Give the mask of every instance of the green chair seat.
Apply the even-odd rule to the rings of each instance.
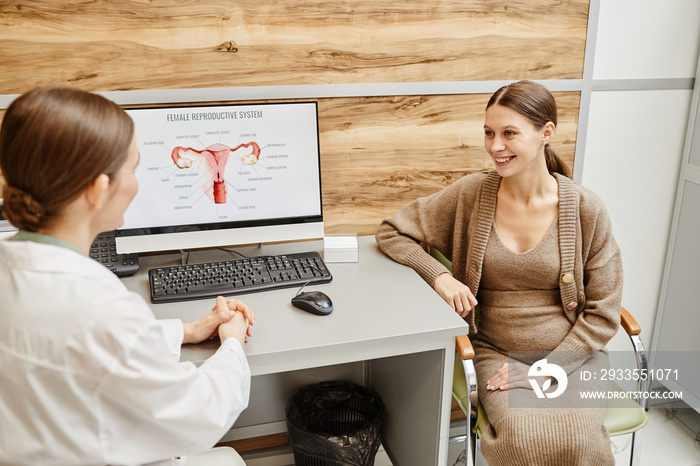
[[[620,398],[618,399],[613,399],[609,401],[604,421],[604,425],[611,436],[623,435],[633,433],[647,425],[648,419],[646,411],[634,400],[627,398]],[[618,392],[625,392],[620,386],[613,382],[612,390]]]
[[[647,425],[648,419],[645,410],[640,408],[639,404],[630,398],[614,398],[609,401],[604,424],[611,436],[623,435],[635,432]],[[467,411],[468,394],[466,380],[463,366],[458,354],[455,355],[452,394],[454,399],[465,414]],[[481,437],[489,422],[482,404],[478,402],[477,417],[472,431]],[[613,383],[612,391],[625,392],[620,386]]]

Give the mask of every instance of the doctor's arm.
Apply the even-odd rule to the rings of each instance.
[[[106,369],[94,393],[100,405],[100,427],[106,463],[120,463],[120,451],[145,448],[149,462],[190,454],[211,447],[225,434],[249,403],[251,375],[241,340],[226,337],[216,352],[199,366],[189,362],[179,362],[173,358],[158,322],[145,312],[135,312],[133,302],[116,303],[111,306],[128,307],[127,311],[114,313],[96,344],[101,345],[91,352]],[[244,339],[248,327],[244,312],[235,311],[233,319],[222,325]]]

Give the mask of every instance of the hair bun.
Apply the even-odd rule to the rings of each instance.
[[[3,214],[14,226],[21,230],[36,231],[45,226],[47,215],[46,210],[42,204],[37,201],[31,194],[19,188],[6,184],[3,191],[3,204],[2,208]]]

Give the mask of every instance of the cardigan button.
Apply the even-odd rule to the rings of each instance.
[[[562,282],[566,284],[570,284],[574,279],[573,275],[569,273],[562,275]]]
[[[567,308],[569,311],[573,311],[577,307],[578,303],[576,301],[572,301],[567,306]]]

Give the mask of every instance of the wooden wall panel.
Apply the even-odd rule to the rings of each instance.
[[[0,94],[19,94],[37,85],[63,83],[92,91],[188,88],[298,84],[320,84],[581,78],[587,22],[588,0],[513,0],[509,1],[483,0],[193,0],[103,0],[93,1],[44,0],[0,3]]]
[[[0,94],[19,94],[39,85],[62,84],[90,91],[177,89],[257,86],[537,79],[580,79],[582,75],[589,0],[380,0],[94,0],[35,0],[0,3]],[[325,219],[328,231],[373,234],[380,221],[415,198],[435,192],[466,173],[492,167],[483,148],[483,113],[488,95],[439,95],[319,99]],[[572,168],[573,164],[579,100],[579,93],[557,94],[561,116],[555,148]]]
[[[483,146],[483,125],[484,111],[489,95],[452,95],[367,98],[323,99],[319,101],[325,229],[330,233],[357,232],[362,235],[374,234],[382,219],[390,215],[416,198],[437,192],[465,174],[486,169],[493,169],[493,165]],[[555,94],[559,111],[559,123],[552,147],[571,169],[573,165],[580,95],[576,92]]]
[[[324,218],[327,233],[342,233],[355,232],[361,235],[373,235],[381,221],[416,198],[437,192],[465,174],[493,168],[493,164],[483,148],[483,125],[484,111],[489,95],[470,95],[369,97],[365,98],[338,98],[318,99]],[[552,147],[569,167],[573,168],[580,94],[576,92],[554,93],[559,111],[559,123]],[[5,182],[0,175],[0,189]]]

